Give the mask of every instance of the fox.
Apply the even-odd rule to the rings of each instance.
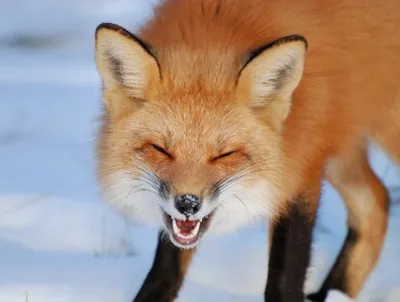
[[[335,289],[355,299],[379,260],[387,229],[390,200],[388,190],[370,166],[368,155],[369,144],[377,144],[396,164],[400,161],[400,2],[396,0],[325,0],[278,0],[165,0],[157,5],[151,18],[134,33],[114,23],[101,23],[95,31],[95,60],[101,83],[103,110],[98,135],[97,162],[99,183],[105,199],[113,208],[136,222],[160,230],[153,263],[134,299],[135,302],[154,301],[169,302],[177,299],[197,247],[205,234],[224,235],[263,220],[268,222],[269,261],[264,300],[276,302],[325,301],[330,290]],[[324,181],[329,182],[340,195],[347,208],[348,233],[340,252],[318,291],[305,293],[304,285],[310,263],[312,235]]]

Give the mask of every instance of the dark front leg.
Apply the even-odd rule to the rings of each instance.
[[[188,267],[195,249],[187,250],[183,250],[178,248],[171,243],[168,237],[160,233],[158,239],[158,244],[153,264],[151,269],[133,302],[170,302],[174,301],[182,284]]]
[[[295,202],[291,203],[288,213],[279,217],[270,224],[270,254],[267,285],[265,292],[265,302],[305,302],[304,288],[304,284],[307,268],[309,264],[312,238],[312,234],[315,218],[316,209],[318,204],[318,199],[312,199],[303,197],[299,197]]]

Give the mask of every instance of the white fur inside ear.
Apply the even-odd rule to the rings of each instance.
[[[304,68],[307,44],[304,38],[300,37],[290,36],[276,41],[271,45],[264,49],[259,51],[244,67],[239,75],[236,93],[236,97],[239,102],[245,102],[248,107],[259,117],[268,122],[272,129],[279,131],[290,112],[292,101],[292,95],[301,80]]]
[[[127,45],[129,43],[122,41],[120,38],[108,39],[103,40],[101,45],[99,45],[102,53],[102,58],[108,66],[109,71],[115,80],[121,81],[123,85],[127,86],[142,87],[145,80],[145,63],[140,59],[142,50],[134,48],[137,48]]]
[[[301,39],[283,39],[277,41],[272,45],[263,50],[250,60],[243,69],[238,80],[238,98],[249,100],[251,107],[264,107],[269,104],[273,100],[278,99],[289,102],[294,89],[298,86],[302,76],[305,62],[306,44],[305,40]],[[287,111],[286,107],[283,111]]]
[[[133,94],[132,96],[143,99],[145,98],[145,92],[149,85],[155,81],[159,72],[155,58],[147,52],[147,51],[135,38],[116,30],[108,28],[100,28],[96,36],[96,64],[104,84],[106,88],[112,88],[117,85],[121,85],[128,89]]]
[[[251,88],[250,90],[256,107],[258,102],[263,102],[273,97],[290,97],[290,96],[299,83],[304,69],[305,47],[302,42],[288,42],[266,50],[253,60],[255,62],[250,62],[249,71],[251,79]]]

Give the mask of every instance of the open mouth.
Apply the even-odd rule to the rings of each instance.
[[[164,214],[165,221],[170,234],[171,241],[177,246],[183,248],[191,248],[195,246],[198,242],[200,238],[208,228],[210,220],[210,215],[205,217],[200,220],[191,220],[187,219],[185,220],[181,220],[173,218],[167,214]]]

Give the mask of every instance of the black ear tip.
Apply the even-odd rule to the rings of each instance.
[[[101,23],[97,26],[95,31],[96,33],[100,30],[105,29],[109,29],[114,30],[119,27],[118,25],[111,23],[110,23],[105,22]]]
[[[303,42],[305,46],[305,49],[307,49],[309,45],[308,41],[304,36],[300,35],[296,35],[297,39]]]
[[[95,36],[97,37],[99,32],[104,29],[106,29],[111,31],[115,31],[125,35],[129,35],[129,32],[122,27],[118,25],[113,23],[109,23],[105,22],[98,25],[95,30]]]
[[[308,47],[308,43],[307,39],[303,36],[301,35],[295,34],[293,35],[287,36],[278,40],[278,42],[279,44],[288,42],[292,42],[299,41],[303,43],[306,50]]]

